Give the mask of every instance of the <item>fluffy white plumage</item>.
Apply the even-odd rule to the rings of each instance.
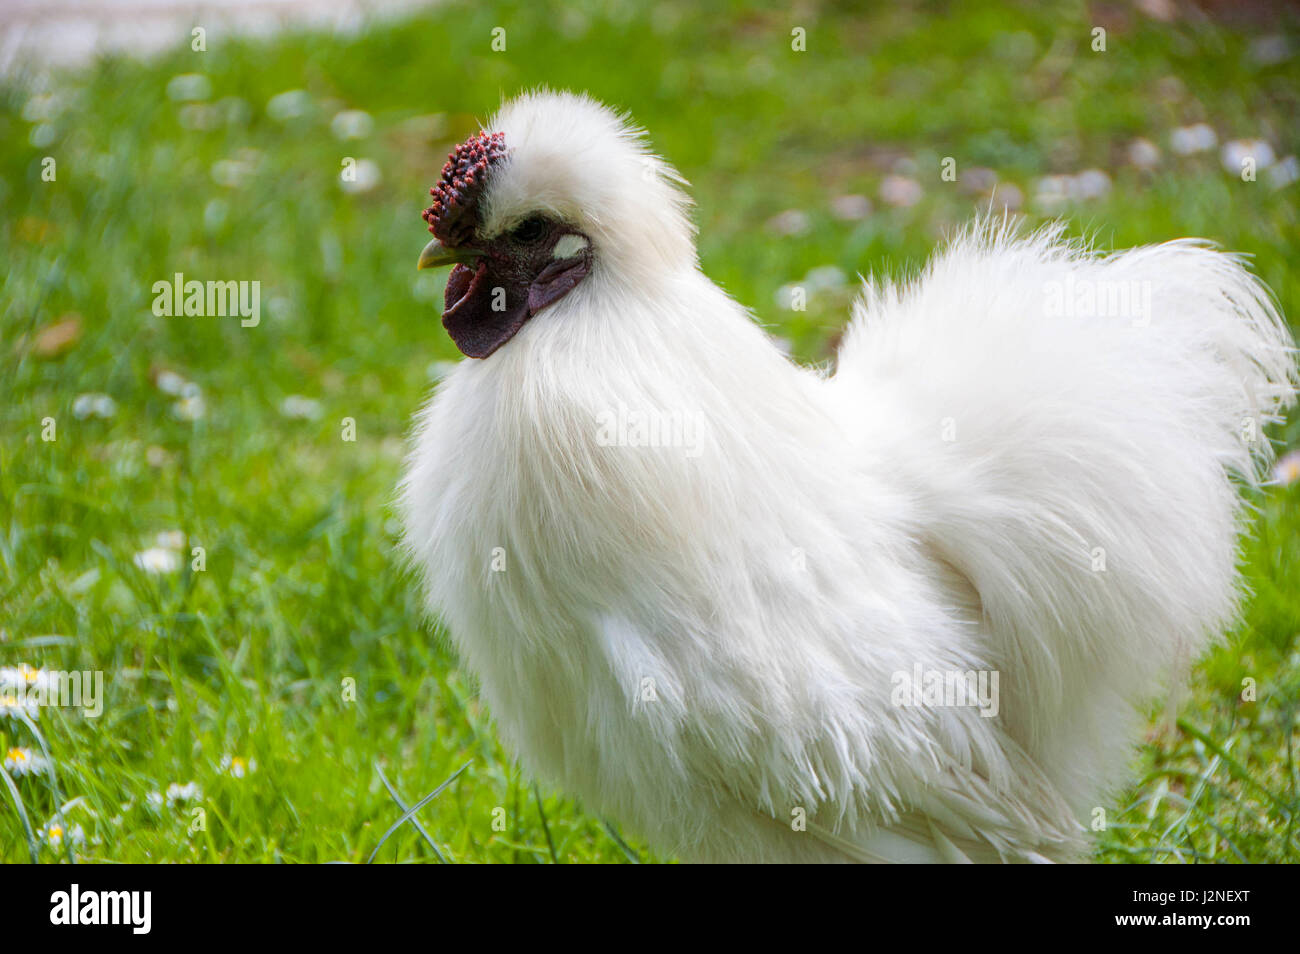
[[[1261,428],[1293,400],[1296,368],[1289,334],[1261,284],[1233,257],[1187,240],[1103,256],[1062,240],[1056,227],[1025,237],[1006,227],[976,226],[947,246],[914,282],[867,286],[830,375],[791,365],[749,315],[699,272],[679,178],[622,119],[586,98],[541,92],[510,102],[487,128],[505,133],[510,157],[487,185],[482,230],[490,235],[542,209],[580,227],[593,241],[591,274],[488,359],[461,361],[423,411],[401,493],[410,551],[421,568],[429,600],[480,683],[505,741],[530,770],[683,859],[717,861],[1073,860],[1084,848],[1082,821],[1126,769],[1141,704],[1232,620],[1237,602],[1236,541],[1244,509],[1234,479],[1253,481],[1269,449]],[[897,706],[895,674],[923,671],[997,671],[1000,712],[990,719],[973,707]],[[601,426],[621,410],[696,422],[693,446],[611,446]],[[1151,291],[1149,320],[1076,313],[1069,290],[1121,281]]]

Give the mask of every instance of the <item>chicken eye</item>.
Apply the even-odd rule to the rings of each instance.
[[[547,230],[546,220],[538,216],[534,216],[523,221],[511,232],[511,236],[516,242],[525,243],[536,242],[544,236]]]

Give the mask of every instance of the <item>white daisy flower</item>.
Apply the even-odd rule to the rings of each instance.
[[[766,227],[776,234],[784,236],[794,236],[803,234],[811,230],[811,221],[808,214],[798,209],[789,209],[778,214],[767,221]]]
[[[156,387],[165,394],[176,396],[181,395],[188,384],[187,380],[175,372],[168,370],[158,371],[155,381]]]
[[[1072,183],[1071,176],[1053,175],[1041,178],[1037,183],[1036,188],[1035,203],[1039,206],[1050,211],[1056,210],[1062,207],[1069,201]]]
[[[167,85],[167,94],[170,99],[181,102],[206,101],[211,95],[211,82],[205,75],[196,73],[188,73],[174,76]]]
[[[168,786],[167,793],[167,802],[169,806],[180,803],[195,802],[201,801],[203,797],[201,787],[195,782],[188,782],[183,785],[178,783],[173,783]]]
[[[180,568],[181,562],[180,555],[173,549],[162,547],[152,547],[135,554],[133,559],[136,566],[150,574],[157,575],[177,572]]]
[[[72,410],[74,417],[80,420],[92,417],[98,417],[104,419],[110,419],[115,416],[117,409],[116,403],[108,394],[96,393],[83,393],[74,399]]]
[[[192,395],[183,398],[172,406],[172,414],[182,421],[197,421],[206,416],[206,404],[201,395]]]
[[[1170,135],[1170,147],[1173,152],[1180,155],[1188,155],[1213,149],[1218,143],[1217,135],[1212,127],[1204,123],[1199,123],[1175,129]]]
[[[374,125],[372,117],[367,112],[360,110],[347,110],[337,113],[332,120],[330,126],[332,134],[339,140],[360,139],[368,137],[373,130]]]
[[[55,818],[40,830],[38,837],[53,849],[61,849],[65,841],[72,847],[79,847],[85,843],[85,835],[83,827],[78,824],[65,827],[61,819]]]
[[[1130,142],[1127,152],[1129,162],[1136,167],[1143,169],[1152,169],[1159,165],[1161,154],[1159,148],[1149,140],[1144,138],[1136,138]]]
[[[969,167],[964,169],[959,173],[957,183],[960,190],[964,193],[974,195],[991,192],[997,185],[998,177],[995,170],[985,167]]]
[[[241,779],[257,770],[257,763],[255,759],[246,759],[240,756],[224,755],[220,763],[220,769],[235,778]]]
[[[311,96],[307,91],[300,89],[292,89],[273,96],[268,102],[266,109],[268,116],[278,121],[282,122],[302,116],[312,107],[313,103]]]
[[[29,144],[38,149],[48,148],[58,139],[58,128],[52,124],[44,123],[32,128],[28,136]]]
[[[33,720],[40,719],[40,707],[27,698],[21,698],[13,689],[0,690],[0,717],[19,721],[24,714]]]
[[[1285,157],[1268,169],[1270,184],[1276,189],[1284,188],[1300,179],[1300,162],[1295,155]]]
[[[51,687],[51,674],[42,669],[32,667],[24,663],[14,667],[0,667],[0,718],[20,720],[23,714],[34,720],[40,718],[40,706],[27,694],[32,691],[47,690]]]
[[[795,300],[796,292],[801,291],[806,301],[806,294],[807,290],[800,285],[793,283],[786,283],[779,287],[774,294],[774,300],[777,307],[786,310],[792,310],[795,305]]]
[[[374,189],[382,182],[382,173],[379,165],[372,160],[365,158],[360,158],[353,165],[341,169],[339,183],[342,190],[350,194],[358,194],[368,192]]]
[[[0,689],[7,688],[16,688],[24,686],[32,688],[49,688],[51,680],[51,674],[42,669],[24,663],[14,667],[0,667]]]
[[[1274,65],[1284,62],[1292,56],[1291,42],[1285,34],[1273,34],[1260,37],[1252,41],[1249,47],[1249,54],[1254,61],[1262,65]]]
[[[840,288],[844,287],[847,282],[847,277],[841,269],[834,265],[825,265],[815,267],[809,270],[804,279],[804,284],[812,291],[816,291]]]
[[[319,401],[299,395],[289,395],[280,403],[280,413],[288,419],[311,420],[317,420],[323,415],[323,407]]]
[[[999,213],[1004,210],[1016,212],[1024,205],[1024,194],[1018,186],[1009,182],[1003,182],[996,185],[984,203],[980,204],[981,208]]]
[[[1284,455],[1276,461],[1273,471],[1273,477],[1278,484],[1285,486],[1300,481],[1300,450],[1294,450]]]
[[[1107,194],[1111,188],[1111,179],[1104,171],[1097,169],[1087,169],[1073,177],[1071,183],[1071,195],[1076,198],[1085,200],[1099,198]]]
[[[833,216],[842,221],[858,221],[868,218],[872,212],[872,205],[868,197],[858,194],[847,194],[834,197],[830,204]]]
[[[41,755],[26,747],[12,747],[7,751],[4,762],[5,769],[15,776],[21,776],[38,773],[46,770],[50,763]]]
[[[892,174],[883,179],[879,188],[879,197],[885,204],[899,208],[911,207],[921,200],[924,194],[924,190],[920,182],[907,176]]]
[[[34,95],[27,100],[23,108],[22,115],[23,119],[30,123],[49,121],[57,118],[63,110],[65,104],[63,98],[56,93]]]
[[[1276,159],[1276,155],[1270,144],[1262,140],[1254,139],[1250,140],[1235,140],[1225,143],[1220,154],[1221,163],[1226,171],[1235,175],[1243,172],[1243,162],[1248,159],[1253,160],[1256,169],[1263,170],[1273,165]]]

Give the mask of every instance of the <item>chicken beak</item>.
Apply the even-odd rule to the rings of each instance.
[[[444,245],[438,239],[434,239],[425,246],[419,257],[417,268],[419,270],[453,264],[469,262],[479,257],[481,253],[475,250],[466,248],[450,248]]]

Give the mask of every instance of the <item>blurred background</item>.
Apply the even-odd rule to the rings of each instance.
[[[1293,322],[1299,320],[1300,15],[1295,4],[1153,0],[1048,5],[1008,2],[849,4],[510,2],[18,2],[0,8],[0,545],[0,860],[231,861],[651,861],[636,840],[520,773],[497,745],[490,720],[440,634],[426,626],[398,553],[392,501],[411,415],[458,354],[439,326],[443,275],[414,271],[427,234],[419,214],[448,151],[511,94],[540,84],[578,90],[631,112],[693,185],[703,268],[806,363],[828,363],[860,273],[908,274],[950,232],[980,211],[1008,212],[1035,224],[1059,217],[1106,249],[1195,235],[1248,255]],[[1299,861],[1295,715],[1300,685],[1300,419],[1276,430],[1280,459],[1243,557],[1252,593],[1237,631],[1200,664],[1173,720],[1156,708],[1131,789],[1119,793],[1096,831],[1097,861]],[[259,318],[157,316],[154,283],[184,279],[259,283]],[[104,714],[25,706],[16,690],[64,669],[105,673]],[[466,765],[412,825],[383,840],[388,825]]]

